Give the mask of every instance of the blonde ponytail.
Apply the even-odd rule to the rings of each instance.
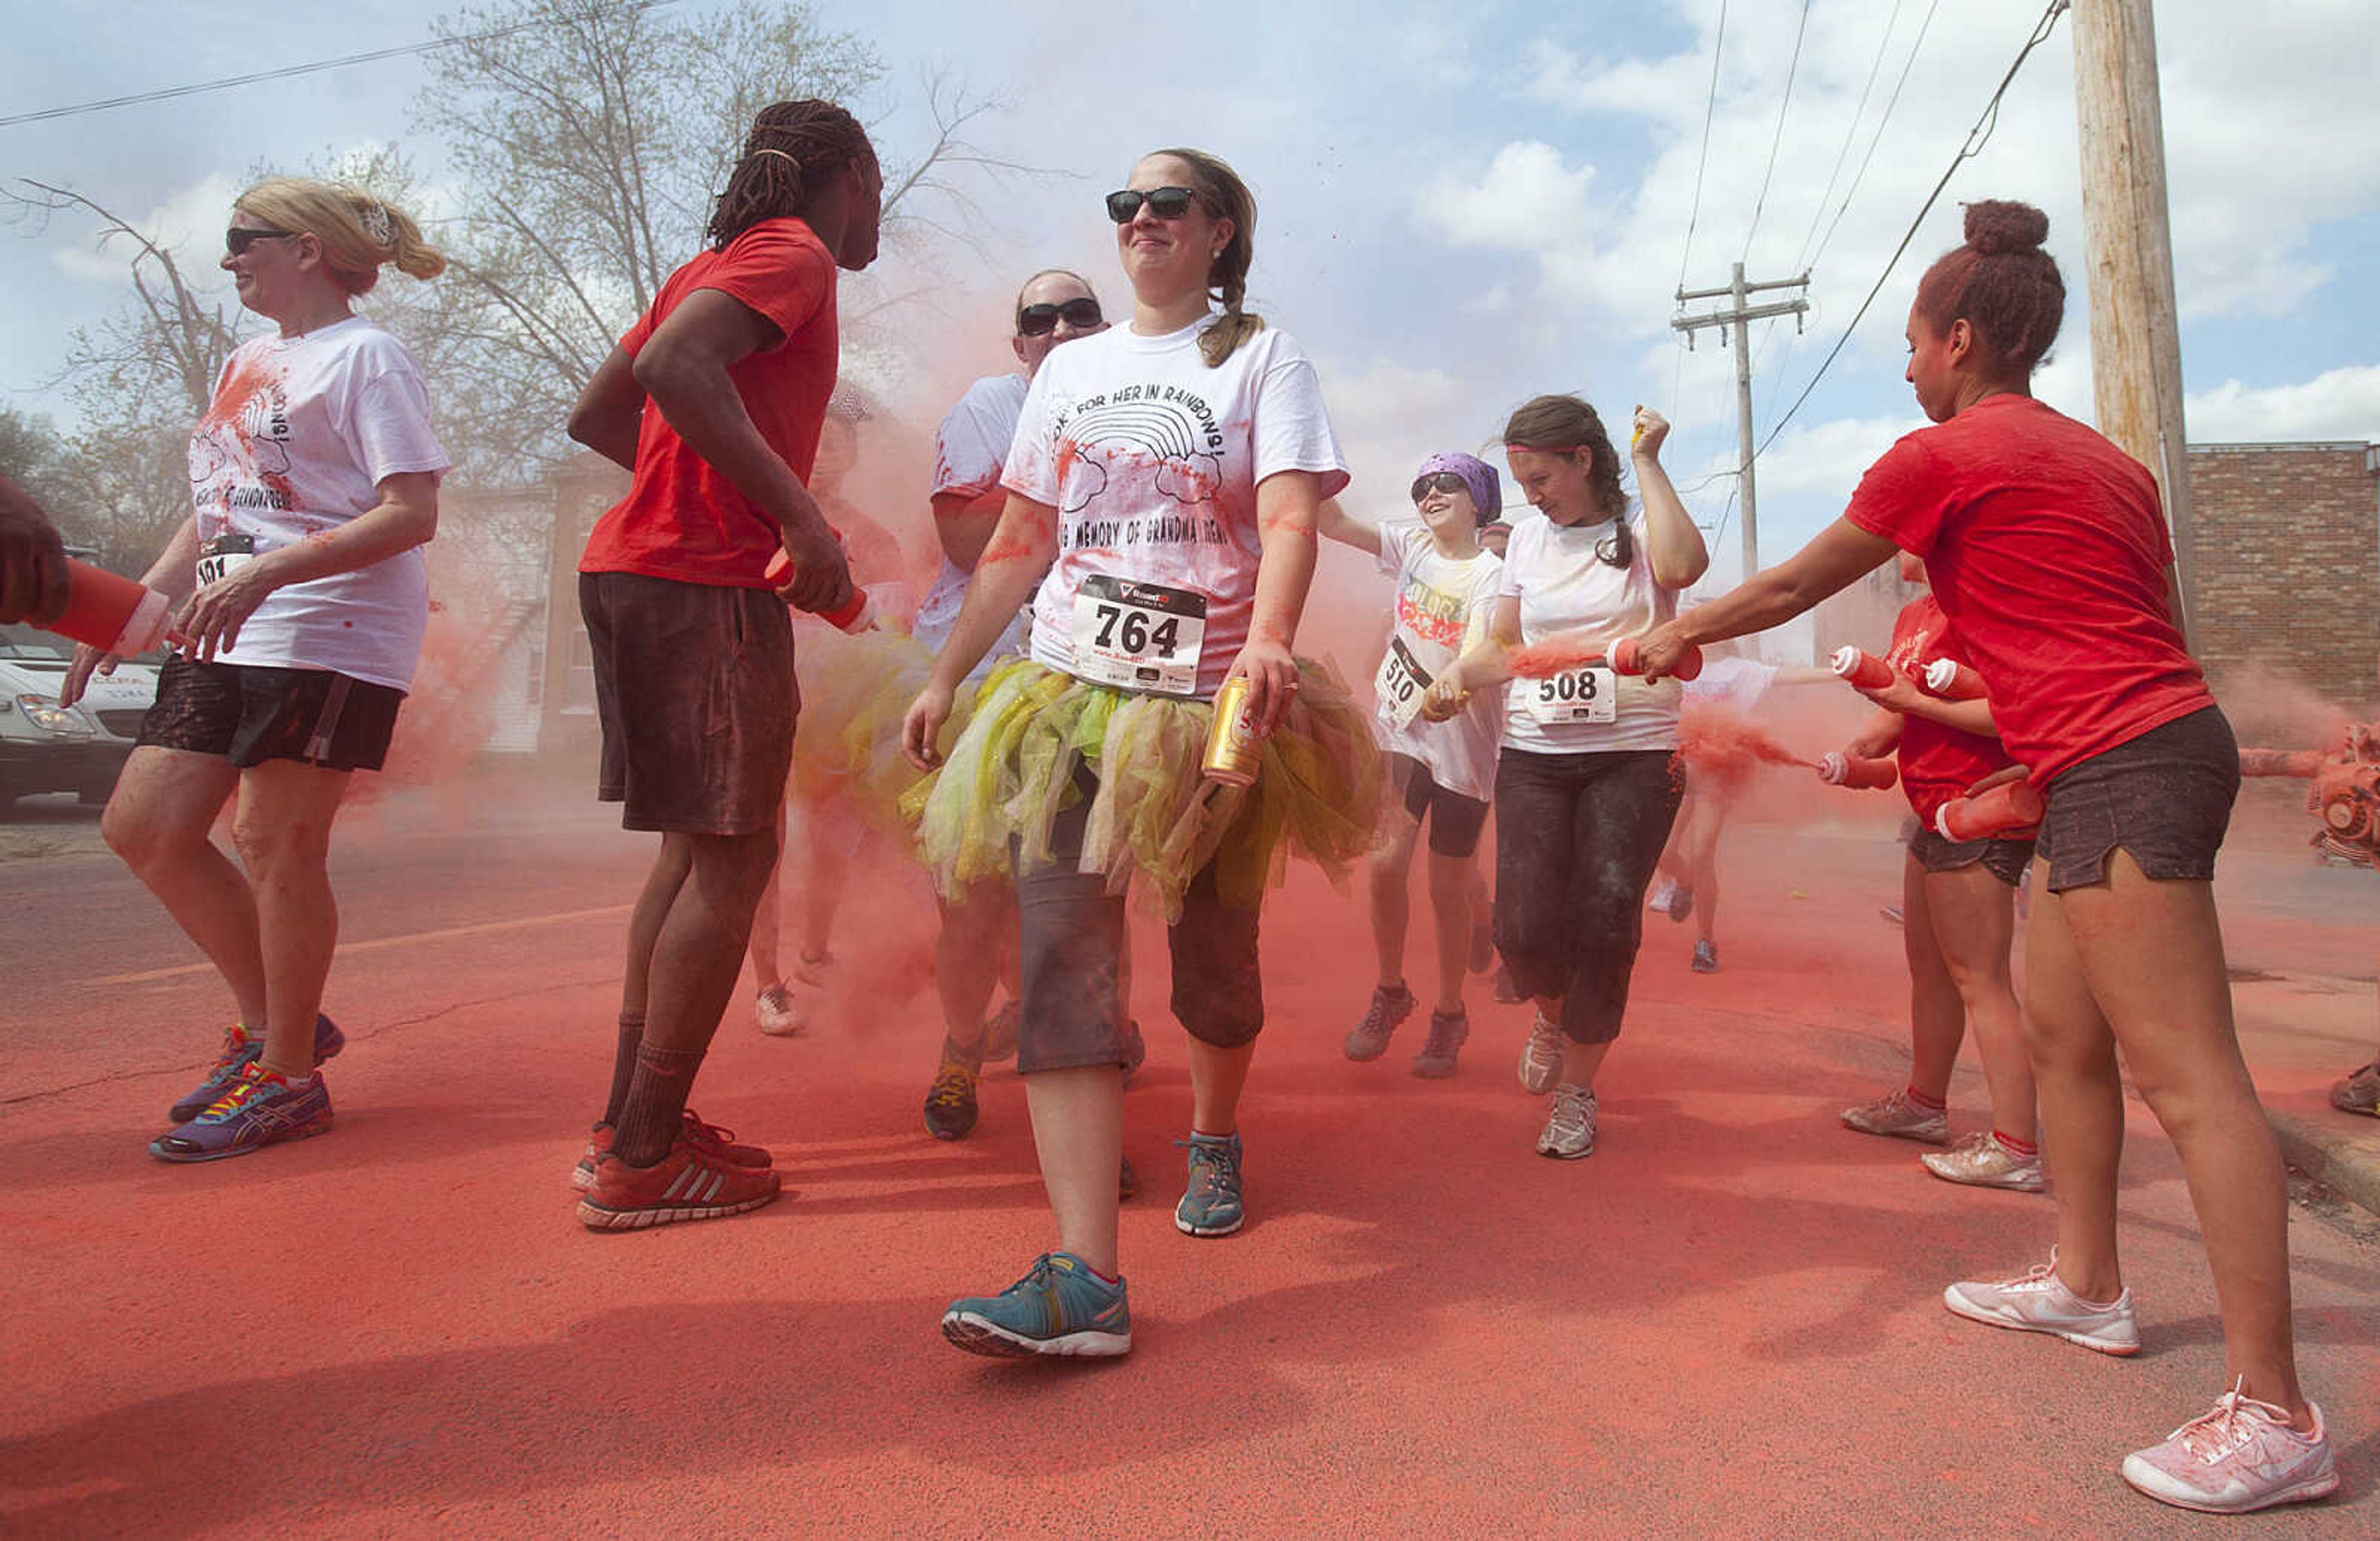
[[[314,236],[322,246],[327,271],[347,294],[358,296],[370,292],[384,263],[422,281],[438,276],[447,265],[443,255],[426,242],[417,223],[402,211],[358,188],[306,178],[271,177],[251,186],[236,200],[236,207],[280,230]]]

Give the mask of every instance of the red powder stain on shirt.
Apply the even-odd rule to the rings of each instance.
[[[1576,636],[1553,637],[1516,649],[1509,660],[1515,674],[1526,678],[1548,678],[1588,664],[1606,662],[1606,647]]]
[[[245,441],[249,437],[240,422],[251,402],[278,383],[280,376],[257,358],[244,358],[223,382],[200,424],[200,431],[229,429]]]
[[[1679,736],[1680,753],[1692,764],[1726,773],[1742,773],[1763,764],[1807,769],[1813,762],[1792,753],[1759,729],[1725,709],[1690,708],[1682,712]]]

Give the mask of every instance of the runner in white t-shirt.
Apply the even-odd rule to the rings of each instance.
[[[1391,770],[1386,843],[1370,858],[1370,911],[1379,976],[1364,1017],[1343,1040],[1347,1058],[1366,1062],[1384,1054],[1394,1030],[1419,1004],[1402,971],[1412,861],[1425,819],[1429,827],[1428,888],[1437,928],[1438,991],[1424,1048],[1413,1062],[1413,1074],[1430,1078],[1451,1077],[1470,1028],[1462,993],[1465,969],[1492,965],[1492,945],[1474,934],[1488,926],[1488,912],[1475,857],[1488,810],[1501,723],[1494,699],[1480,696],[1452,720],[1432,722],[1419,715],[1427,687],[1485,634],[1503,564],[1479,543],[1478,529],[1500,506],[1500,484],[1495,469],[1467,454],[1439,454],[1425,459],[1410,490],[1419,518],[1375,526],[1348,516],[1333,499],[1323,505],[1319,533],[1372,553],[1396,584],[1390,634],[1375,680],[1375,730]]]
[[[1192,1096],[1188,1184],[1174,1221],[1188,1235],[1228,1235],[1243,1224],[1238,1103],[1264,1018],[1257,942],[1260,897],[1286,845],[1338,866],[1368,847],[1378,774],[1366,721],[1343,686],[1292,652],[1315,562],[1316,507],[1348,481],[1312,367],[1293,339],[1243,311],[1255,200],[1227,164],[1200,152],[1173,149],[1146,156],[1107,203],[1135,304],[1131,324],[1056,350],[1035,377],[1003,475],[1011,497],[978,569],[961,616],[904,727],[912,758],[940,771],[922,807],[921,842],[946,892],[973,877],[1013,872],[1020,899],[1023,1005],[1019,1054],[1059,1242],[1009,1291],[954,1302],[941,1326],[953,1345],[989,1354],[1123,1354],[1132,1344],[1117,1249],[1125,1007],[1118,987],[1125,885],[1134,884],[1168,916],[1174,1013],[1188,1032]],[[1030,659],[995,671],[947,758],[936,746],[959,687],[1039,578]],[[1202,776],[1201,758],[1226,679],[1245,684],[1252,783],[1230,784]]]
[[[1700,577],[1709,563],[1704,541],[1658,460],[1669,424],[1645,407],[1635,412],[1633,461],[1644,506],[1633,509],[1620,483],[1619,459],[1597,414],[1576,396],[1538,396],[1512,415],[1503,436],[1512,477],[1545,517],[1519,521],[1509,542],[1490,636],[1429,688],[1431,716],[1451,715],[1473,691],[1505,688],[1505,737],[1494,794],[1498,829],[1497,944],[1517,982],[1537,1002],[1537,1016],[1519,1063],[1526,1089],[1554,1096],[1536,1149],[1562,1159],[1591,1155],[1596,1135],[1595,1075],[1620,1030],[1641,934],[1644,896],[1678,807],[1678,685],[1618,676],[1600,657],[1610,643],[1671,615],[1677,592]],[[1515,678],[1515,649],[1541,644],[1560,664]]]
[[[319,1064],[345,1046],[342,1033],[320,1010],[338,924],[327,871],[328,836],[353,770],[381,768],[420,650],[429,603],[421,548],[436,530],[438,478],[450,463],[432,435],[423,378],[403,345],[350,309],[387,263],[425,280],[445,265],[406,215],[356,188],[276,177],[249,188],[234,208],[224,260],[244,307],[277,323],[277,332],[238,346],[226,361],[188,450],[194,507],[143,581],[180,601],[175,625],[182,639],[103,817],[103,832],[225,977],[240,1012],[206,1078],[169,1111],[176,1129],[151,1143],[152,1154],[175,1163],[219,1159],[327,1130],[333,1111]],[[237,795],[233,832],[245,874],[209,838],[218,813]],[[73,700],[102,657],[85,647],[69,671],[63,695]]]

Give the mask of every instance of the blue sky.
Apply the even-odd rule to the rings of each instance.
[[[978,137],[992,150],[1067,175],[987,189],[1000,224],[989,258],[944,250],[929,273],[942,296],[914,329],[915,358],[882,385],[922,419],[938,415],[952,382],[998,365],[1006,295],[1026,270],[1079,265],[1117,308],[1125,297],[1098,199],[1146,148],[1186,141],[1233,160],[1261,201],[1253,301],[1313,352],[1358,476],[1351,502],[1389,513],[1422,454],[1489,443],[1509,408],[1538,390],[1581,389],[1616,419],[1643,400],[1678,422],[1669,463],[1700,518],[1721,519],[1734,455],[1732,358],[1708,334],[1683,358],[1669,327],[1675,285],[1715,286],[1746,250],[1753,277],[1782,276],[1833,225],[1815,265],[1807,334],[1755,336],[1761,434],[1807,382],[2040,15],[2031,0],[1813,0],[1788,100],[1799,0],[1731,0],[1714,105],[1708,93],[1720,0],[1633,5],[1115,4],[1088,8],[840,0],[816,7],[824,22],[867,34],[891,68],[870,116],[893,159],[919,139],[922,71],[941,64],[1017,103]],[[2380,36],[2363,2],[2293,0],[2244,25],[2235,5],[2167,0],[2157,12],[2192,440],[2380,439]],[[2016,196],[2045,206],[2072,294],[2064,340],[2039,384],[2046,400],[2087,419],[2090,394],[2070,33],[2063,21],[2019,78],[1984,152],[1962,166],[1861,330],[1759,467],[1763,554],[1775,561],[1836,513],[1867,460],[1918,420],[1901,376],[1901,318],[1922,265],[1957,238],[1960,197]],[[409,59],[0,130],[0,175],[66,182],[153,223],[206,265],[231,191],[247,169],[382,140],[406,144],[434,176],[438,149],[407,122],[420,69]],[[419,7],[356,0],[336,14],[137,0],[36,9],[14,23],[0,99],[27,111],[419,41],[429,30]],[[71,326],[105,315],[121,295],[85,225],[63,219],[40,235],[0,227],[0,402],[41,411]],[[1876,147],[1838,225],[1835,210],[1873,135]],[[1875,131],[1905,60],[1912,60],[1891,117]],[[1734,569],[1732,528],[1717,545],[1724,575]]]

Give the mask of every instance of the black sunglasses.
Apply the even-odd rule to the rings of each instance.
[[[257,228],[232,226],[225,231],[225,245],[228,254],[236,257],[245,254],[256,241],[266,239],[290,238],[299,233],[270,228]]]
[[[1087,331],[1100,324],[1103,319],[1099,301],[1090,297],[1078,297],[1060,304],[1039,303],[1025,306],[1018,310],[1015,322],[1017,334],[1023,336],[1038,336],[1053,332],[1062,321],[1078,331]]]
[[[1185,215],[1194,200],[1204,202],[1194,188],[1170,185],[1144,192],[1133,189],[1118,190],[1106,196],[1106,207],[1111,221],[1120,224],[1128,223],[1135,217],[1145,203],[1155,217],[1167,220],[1178,219]]]
[[[1411,501],[1418,504],[1432,491],[1451,495],[1457,492],[1468,491],[1468,484],[1458,474],[1449,471],[1441,471],[1417,478],[1411,487]]]

